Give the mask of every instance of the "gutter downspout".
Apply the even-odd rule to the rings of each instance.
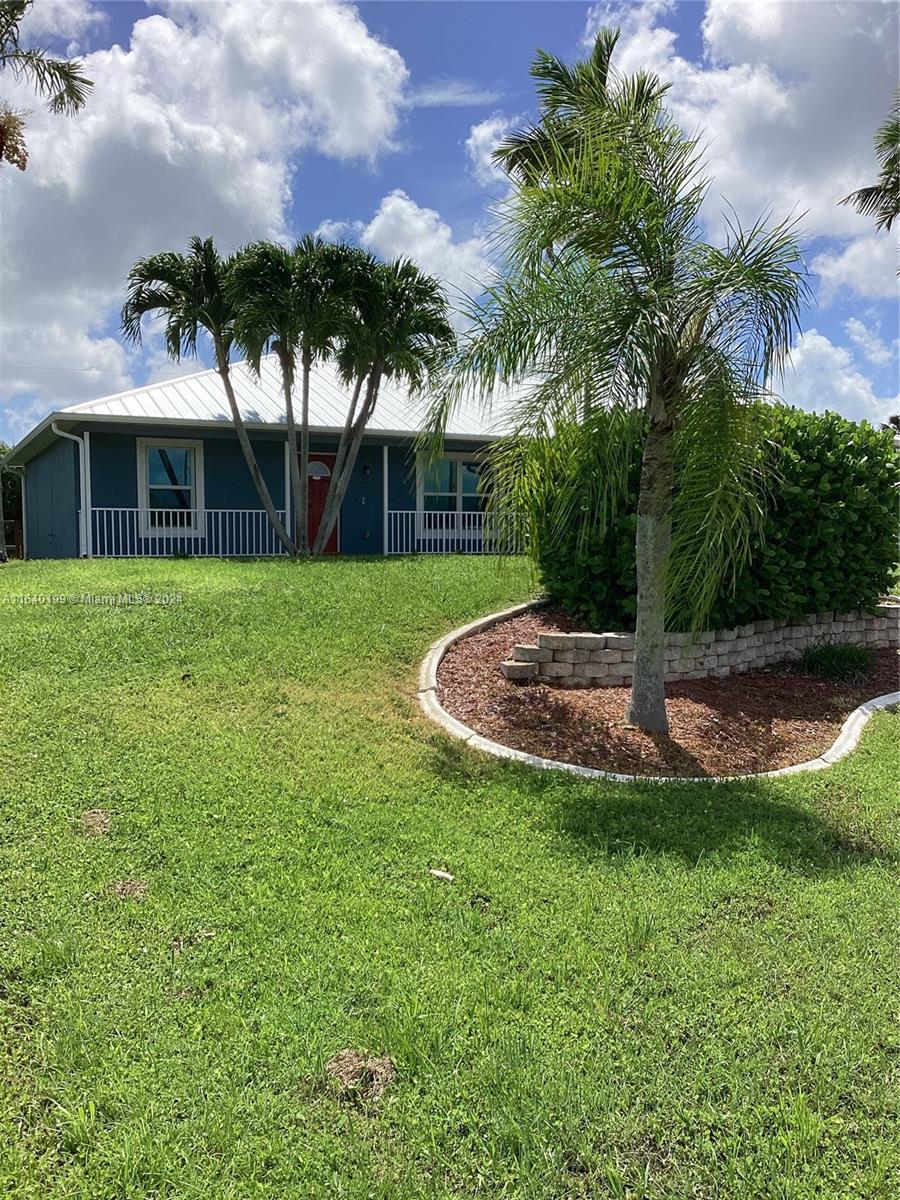
[[[87,490],[85,448],[82,438],[59,428],[57,421],[52,421],[51,426],[53,433],[60,437],[66,438],[76,443],[79,448],[79,479],[80,501],[79,528],[79,551],[81,557],[89,557],[88,538],[89,516],[87,509]]]

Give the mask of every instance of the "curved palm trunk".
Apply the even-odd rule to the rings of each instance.
[[[288,353],[279,349],[278,354],[281,370],[287,432],[289,467],[295,525],[292,552],[295,556],[306,552],[303,548],[307,541],[305,496],[306,492],[305,479],[301,480],[297,431],[293,405],[293,366]]]
[[[308,531],[308,476],[309,454],[309,402],[311,363],[311,355],[308,349],[304,349],[302,356],[302,386],[300,440],[299,484],[300,492],[295,510],[297,515],[298,527],[295,535],[301,555],[308,555],[310,551]]]
[[[277,537],[288,553],[293,554],[294,548],[286,528],[280,519],[260,469],[246,430],[234,393],[227,356],[221,346],[216,345],[217,370],[223,383],[237,437],[256,490],[269,521]]]
[[[311,550],[314,557],[322,554],[336,522],[340,508],[339,492],[355,419],[357,407],[364,377],[360,375],[356,381],[340,439],[321,521]]]
[[[664,673],[666,579],[671,543],[673,468],[673,423],[663,404],[661,413],[653,414],[643,450],[636,533],[637,613],[632,693],[626,719],[628,723],[651,733],[668,733]]]
[[[316,539],[315,553],[321,553],[333,528],[348,488],[365,429],[374,410],[378,395],[382,373],[380,368],[376,367],[369,376],[365,399],[359,414],[352,426],[346,446],[345,454],[339,476],[336,472],[329,490],[328,501]]]

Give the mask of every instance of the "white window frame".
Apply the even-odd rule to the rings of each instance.
[[[205,536],[204,509],[205,511],[203,441],[197,440],[137,437],[136,441],[137,451],[137,471],[140,537],[193,538]],[[191,489],[193,495],[192,524],[180,527],[157,528],[149,524],[149,494],[150,488],[147,470],[147,451],[153,448],[168,449],[191,449],[194,453],[194,477]]]
[[[429,465],[427,455],[419,454],[417,458],[416,516],[417,536],[420,540],[438,540],[446,535],[440,530],[430,530],[425,528],[424,489],[425,476]],[[479,450],[472,451],[445,451],[440,455],[440,459],[453,460],[460,462],[479,462]],[[482,532],[480,528],[463,529],[461,521],[457,526],[456,537],[471,540],[481,539]],[[465,511],[462,506],[464,493],[457,477],[456,504],[454,509],[445,511],[460,514]],[[434,494],[450,495],[454,493],[429,493]],[[478,511],[484,513],[482,507]]]

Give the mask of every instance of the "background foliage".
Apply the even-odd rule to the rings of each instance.
[[[20,469],[5,467],[0,469],[0,487],[2,487],[3,511],[6,521],[21,520],[21,473]],[[9,448],[4,442],[0,440],[0,465]]]
[[[834,413],[819,415],[779,406],[772,413],[771,431],[760,457],[770,459],[761,475],[771,479],[766,499],[766,518],[745,566],[721,587],[710,617],[710,627],[723,628],[759,619],[785,620],[812,612],[850,609],[874,600],[890,588],[897,559],[896,536],[898,457],[891,432],[848,421]],[[569,539],[549,536],[539,507],[533,517],[535,552],[543,585],[553,600],[595,628],[633,628],[636,603],[634,544],[639,469],[638,428],[634,429],[634,453],[629,457],[629,498],[609,522],[605,535],[574,522]],[[589,453],[573,460],[557,459],[556,487],[570,493],[570,502],[589,505],[592,489],[590,474],[596,462]]]

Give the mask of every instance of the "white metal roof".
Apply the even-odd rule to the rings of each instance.
[[[24,437],[8,456],[11,463],[24,463],[53,439],[52,425],[56,421],[71,427],[82,422],[99,421],[199,425],[232,424],[221,380],[215,370],[204,370],[177,378],[169,379],[55,411]],[[272,355],[263,361],[259,379],[244,361],[232,364],[232,382],[239,407],[247,427],[284,427],[285,419],[280,370]],[[375,411],[367,426],[367,434],[414,436],[421,431],[427,408],[428,396],[412,397],[403,385],[386,378],[381,385]],[[335,432],[343,429],[351,393],[340,382],[332,364],[318,364],[313,368],[310,384],[310,428],[315,432]],[[445,431],[448,438],[489,439],[503,433],[502,401],[490,409],[469,399],[458,405]],[[299,378],[295,386],[295,411],[299,412]]]
[[[213,422],[232,423],[221,380],[215,369],[178,377],[64,409],[62,413],[146,420],[174,420],[202,423]],[[285,417],[280,370],[272,355],[263,361],[259,380],[244,361],[233,364],[231,372],[236,399],[245,422],[249,425],[284,425]],[[376,433],[419,433],[428,402],[420,396],[413,399],[404,387],[387,378],[381,384],[377,404],[366,430]],[[310,428],[317,430],[333,430],[343,428],[351,394],[340,382],[332,364],[318,364],[313,368],[310,384]],[[497,433],[488,416],[472,403],[461,406],[448,425],[447,436],[489,437]],[[295,409],[299,409],[300,374],[295,384]]]

